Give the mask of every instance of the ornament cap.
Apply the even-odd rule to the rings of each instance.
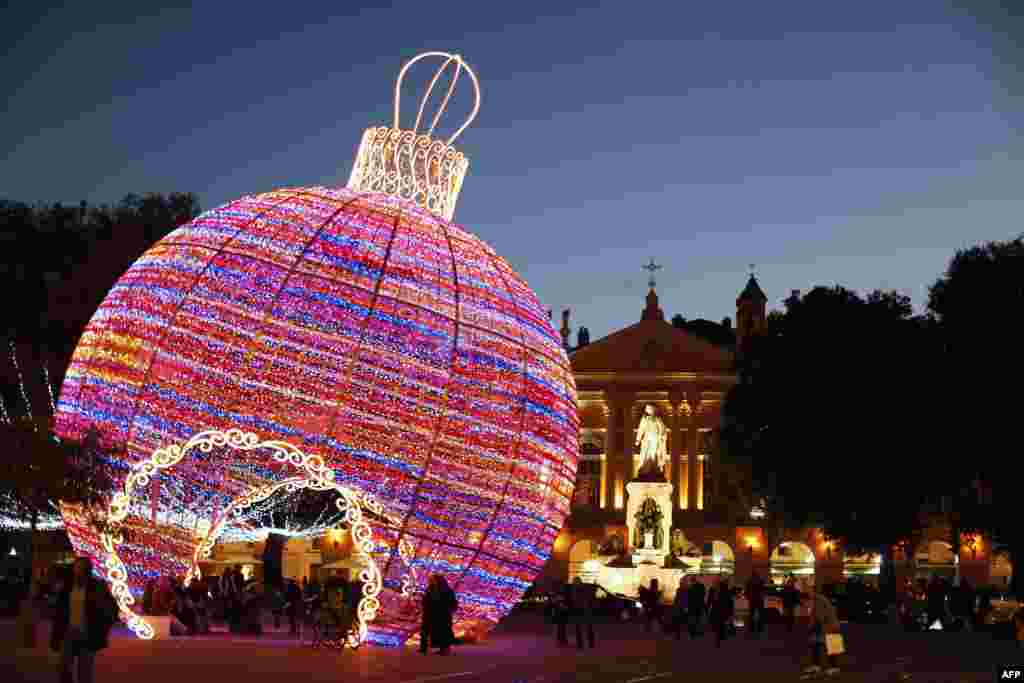
[[[480,107],[480,88],[476,75],[460,55],[441,52],[425,52],[408,61],[400,71],[395,85],[395,115],[392,127],[372,127],[364,133],[347,187],[355,192],[380,192],[407,199],[447,220],[452,219],[456,202],[468,167],[468,159],[453,146],[453,142],[475,119]],[[409,67],[427,57],[440,57],[446,59],[432,79],[421,101],[413,128],[405,131],[400,126],[401,85]],[[474,90],[474,106],[467,120],[444,143],[432,137],[439,121],[446,109],[463,69],[470,76]],[[419,132],[424,110],[432,92],[442,74],[453,63],[455,70],[445,96],[426,133]]]

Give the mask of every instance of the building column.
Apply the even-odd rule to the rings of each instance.
[[[618,460],[617,456],[618,446],[617,427],[618,423],[619,405],[616,396],[606,391],[605,393],[606,417],[605,452],[604,462],[602,468],[604,497],[607,509],[615,509],[617,466]]]
[[[635,415],[636,411],[635,394],[628,394],[623,397],[624,421],[624,428],[622,458],[623,487],[634,478],[634,471],[635,463],[634,459],[637,422]]]
[[[607,441],[607,432],[605,435],[605,452],[602,454],[600,462],[599,487],[599,507],[602,509],[609,507],[608,486],[608,464]]]
[[[699,415],[700,397],[698,392],[693,392],[686,398],[690,411],[688,442],[687,452],[688,456],[687,508],[691,510],[701,509],[701,489],[702,469],[698,460],[699,442]]]
[[[685,486],[683,478],[682,459],[684,433],[682,428],[684,407],[682,397],[676,394],[670,394],[670,401],[672,412],[671,437],[671,449],[670,480],[674,488],[673,495],[674,499],[673,504],[680,509],[685,509]]]

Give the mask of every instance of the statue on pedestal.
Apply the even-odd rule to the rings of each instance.
[[[640,447],[641,463],[639,471],[640,476],[653,474],[664,476],[664,468],[668,460],[667,449],[667,441],[668,431],[664,422],[656,415],[654,405],[646,404],[645,413],[638,426],[635,446]]]

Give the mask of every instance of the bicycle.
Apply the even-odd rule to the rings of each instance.
[[[355,620],[351,618],[345,609],[334,612],[325,608],[316,608],[311,624],[311,648],[316,649],[322,647],[343,650],[347,645],[354,650],[358,649],[360,644],[356,638],[351,639],[357,644],[353,645],[349,642],[355,627]]]

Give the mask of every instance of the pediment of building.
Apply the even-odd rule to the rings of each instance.
[[[734,372],[734,354],[731,349],[718,346],[685,331],[676,328],[663,320],[642,320],[637,323],[577,349],[570,354],[570,361],[574,373],[645,372],[728,374]]]

